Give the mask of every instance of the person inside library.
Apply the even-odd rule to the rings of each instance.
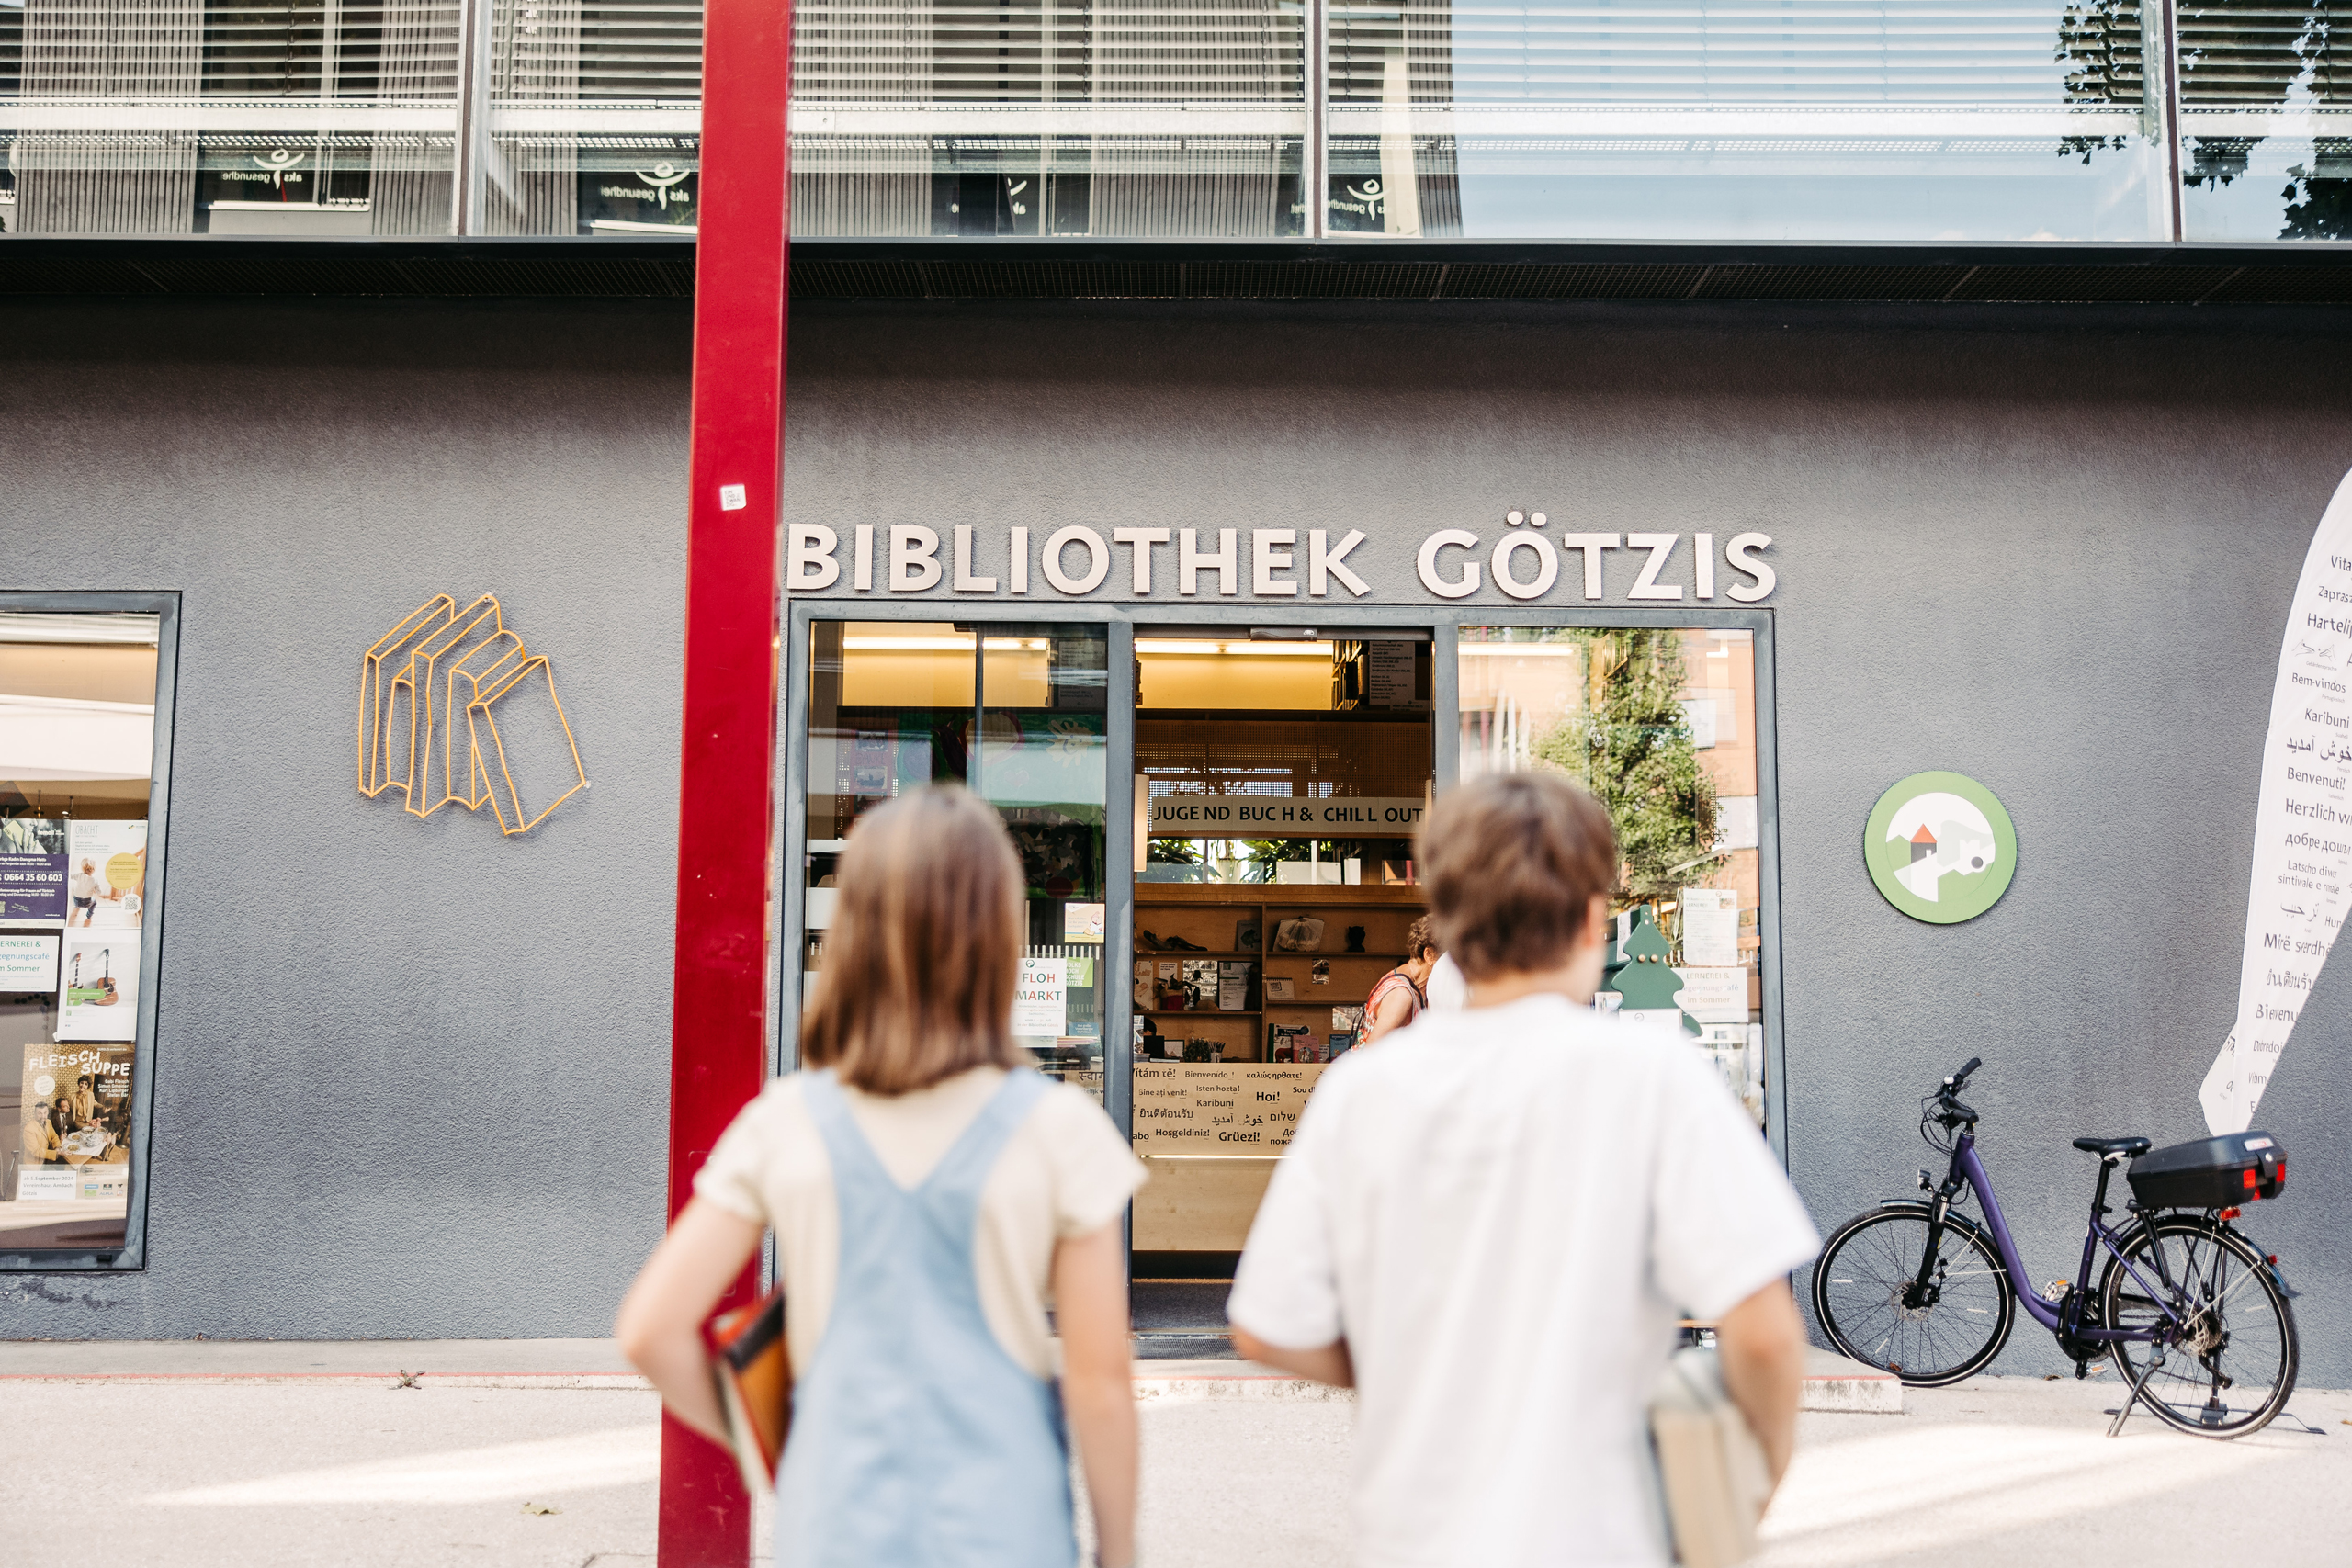
[[[727,1428],[700,1328],[772,1228],[793,1375],[790,1432],[778,1471],[774,1561],[781,1566],[846,1563],[866,1568],[1073,1568],[1077,1556],[1069,1450],[1074,1440],[1094,1516],[1100,1568],[1132,1568],[1138,1463],[1123,1220],[1145,1169],[1097,1101],[1034,1070],[1010,1026],[1026,927],[1023,865],[993,808],[962,787],[931,785],[861,817],[841,856],[837,908],[801,1032],[802,1071],[779,1077],[734,1120],[695,1178],[695,1194],[623,1301],[616,1337],[682,1423],[723,1446]]]
[[[1413,923],[1407,937],[1407,960],[1380,978],[1366,998],[1362,1044],[1369,1045],[1412,1022],[1429,1007],[1428,981],[1440,958],[1430,918],[1425,915]]]

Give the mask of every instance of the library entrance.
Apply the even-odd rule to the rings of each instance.
[[[1776,1146],[1784,1135],[1770,1023],[1777,998],[1766,908],[1778,884],[1770,838],[1769,619],[1758,612],[1609,613],[1578,622],[1555,613],[1391,609],[1381,621],[1290,626],[1157,622],[1140,615],[1042,622],[933,620],[947,605],[796,604],[791,635],[806,674],[792,686],[783,952],[798,953],[800,975],[785,976],[775,1070],[792,1068],[798,1002],[823,961],[842,849],[860,815],[895,795],[938,781],[966,784],[999,812],[1026,870],[1028,927],[1012,1026],[1041,1070],[1097,1096],[1151,1172],[1131,1212],[1134,1303],[1142,1355],[1220,1354],[1225,1283],[1316,1082],[1336,1059],[1364,1046],[1365,1004],[1382,977],[1407,962],[1408,931],[1425,911],[1412,840],[1437,790],[1486,772],[1556,769],[1591,787],[1609,809],[1622,845],[1615,930],[1600,1005],[1645,1015],[1706,1055]]]
[[[1378,637],[1310,636],[1307,628],[1226,629],[1220,636],[1139,626],[1135,637],[1136,694],[1132,809],[1137,824],[1131,966],[1133,1139],[1152,1173],[1134,1209],[1133,1239],[1140,1312],[1149,1314],[1149,1281],[1227,1278],[1265,1188],[1319,1074],[1361,1040],[1366,998],[1383,976],[1407,960],[1407,931],[1422,913],[1411,843],[1434,784],[1431,643],[1429,634],[1382,628]]]

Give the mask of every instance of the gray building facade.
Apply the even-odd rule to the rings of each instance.
[[[1460,601],[1424,589],[1416,550],[1437,529],[1497,537],[1507,507],[1543,508],[1557,531],[1770,536],[1770,592],[1740,605],[1770,640],[1767,931],[1777,1144],[1822,1229],[1915,1183],[1917,1100],[1975,1055],[1984,1151],[2039,1284],[2072,1271],[2093,1171],[2073,1135],[2201,1136],[2197,1087],[2231,1025],[2266,715],[2288,603],[2318,514],[2352,460],[2342,310],[2257,306],[1489,301],[996,300],[815,300],[796,310],[787,403],[786,524],[834,529],[845,570],[814,600],[846,616],[862,602],[846,562],[856,525],[970,526],[996,594],[921,590],[939,617],[1202,619],[1190,601],[1134,593],[1124,549],[1094,587],[1067,594],[1039,576],[1018,604],[1000,541],[1071,527],[1363,533],[1347,561],[1369,592],[1233,615],[1404,623],[1530,608],[1485,583]],[[677,774],[690,310],[660,299],[164,298],[62,294],[15,300],[0,353],[17,406],[0,522],[12,590],[165,591],[180,595],[168,908],[156,1004],[143,1268],[0,1274],[0,1322],[21,1337],[525,1337],[599,1334],[662,1222]],[[453,812],[419,821],[352,788],[353,705],[362,652],[420,601],[488,592],[554,664],[592,788],[521,838]],[[2306,1383],[2352,1387],[2348,1244],[2325,1216],[2343,1190],[2345,981],[2324,971],[2256,1118],[2293,1152],[2293,1180],[2244,1220],[2298,1290]],[[2018,824],[2016,879],[1990,913],[1956,927],[1916,923],[1878,896],[1860,857],[1863,820],[1889,784],[1927,768],[1963,772],[1996,792]],[[1636,613],[1634,560],[1618,553],[1588,602],[1571,553],[1545,603],[1588,617]],[[2000,1370],[2061,1371],[2045,1337],[2025,1333]],[[787,855],[776,951],[797,938],[801,873]]]

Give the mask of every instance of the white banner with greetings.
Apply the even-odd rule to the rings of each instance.
[[[2346,913],[2346,888],[2352,875],[2352,474],[2346,474],[2323,515],[2301,574],[2283,640],[2265,748],[2235,1024],[2199,1089],[2209,1130],[2217,1134],[2247,1130],[2272,1072]]]

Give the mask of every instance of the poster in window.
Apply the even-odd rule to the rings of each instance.
[[[57,1036],[60,1041],[131,1042],[136,1038],[140,933],[135,931],[101,931],[86,933],[70,927],[63,941],[61,963]]]
[[[62,921],[67,911],[67,824],[62,819],[18,817],[0,819],[0,921]]]
[[[70,823],[67,850],[68,928],[138,929],[143,921],[147,821],[76,820]]]
[[[1740,964],[1737,944],[1739,912],[1736,890],[1690,887],[1683,889],[1681,942],[1685,964],[1703,967],[1731,967]]]
[[[58,984],[58,960],[61,938],[55,931],[0,934],[0,994],[55,991]]]
[[[127,1172],[130,1118],[131,1049],[38,1043],[23,1046],[20,1145],[23,1154],[17,1198],[105,1198],[119,1196]]]
[[[1064,1033],[1067,1021],[1068,960],[1061,957],[1024,956],[1021,961],[1012,1011],[1012,1032],[1018,1038],[1056,1038]]]

